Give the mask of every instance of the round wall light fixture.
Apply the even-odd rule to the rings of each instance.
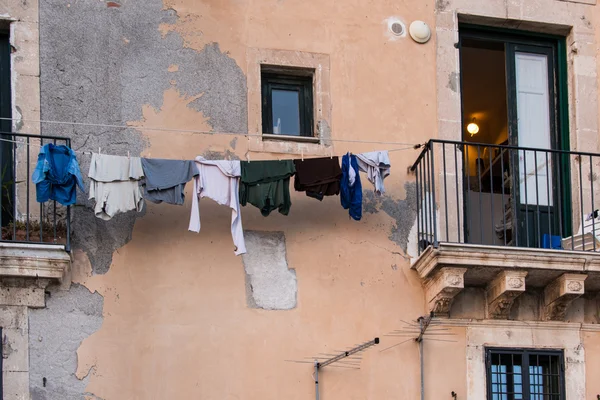
[[[473,121],[467,125],[467,130],[471,137],[475,135],[479,132],[479,127],[477,123],[476,124],[475,119],[473,119]]]
[[[431,37],[431,30],[429,26],[425,22],[418,20],[411,22],[409,29],[409,33],[411,37],[415,42],[423,44],[429,41]]]

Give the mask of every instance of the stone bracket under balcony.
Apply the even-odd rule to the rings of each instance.
[[[71,260],[70,256],[61,245],[30,244],[10,242],[2,242],[0,246],[0,305],[16,305],[34,307],[45,307],[45,289],[50,282],[62,283],[68,281],[67,277],[70,270]]]
[[[485,309],[485,317],[489,319],[507,319],[513,304],[518,297],[529,290],[542,294],[544,315],[540,319],[560,321],[564,320],[566,312],[573,301],[586,293],[600,293],[600,252],[578,252],[558,250],[445,243],[439,243],[437,247],[430,246],[414,261],[412,267],[423,280],[428,310],[439,316],[448,316],[455,296],[466,288],[479,288],[485,291],[485,304],[480,307]]]

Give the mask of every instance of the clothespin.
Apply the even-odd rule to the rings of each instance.
[[[101,154],[101,147],[99,147],[98,150],[98,154]]]
[[[303,148],[301,151],[301,160],[304,161],[304,159]]]
[[[248,163],[250,163],[250,157],[249,150],[246,154],[246,158]]]
[[[334,158],[333,157],[333,149],[331,146],[330,151],[330,159]]]
[[[129,160],[130,158],[130,151],[127,151],[127,156]]]

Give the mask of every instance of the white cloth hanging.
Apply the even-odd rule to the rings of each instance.
[[[240,160],[207,160],[202,157],[198,156],[195,160],[199,173],[194,179],[194,194],[192,200],[192,208],[188,230],[195,232],[199,232],[201,228],[199,204],[199,198],[208,197],[215,201],[219,204],[228,206],[232,209],[231,228],[232,237],[235,247],[235,254],[238,255],[246,253],[246,249],[241,218],[239,198],[239,178],[241,174]]]
[[[108,221],[117,214],[133,210],[142,211],[144,203],[139,181],[144,177],[141,161],[139,157],[128,157],[108,155],[93,153],[88,174],[90,181],[89,199],[96,201],[94,210],[97,217]]]
[[[356,154],[358,165],[360,170],[367,173],[367,179],[374,185],[376,194],[380,195],[386,192],[385,191],[383,180],[391,173],[391,168],[388,151],[375,151],[366,153]]]

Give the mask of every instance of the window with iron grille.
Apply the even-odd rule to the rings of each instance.
[[[565,400],[564,381],[564,359],[562,351],[554,351],[519,349],[499,349],[487,348],[486,352],[487,386],[488,400]]]

